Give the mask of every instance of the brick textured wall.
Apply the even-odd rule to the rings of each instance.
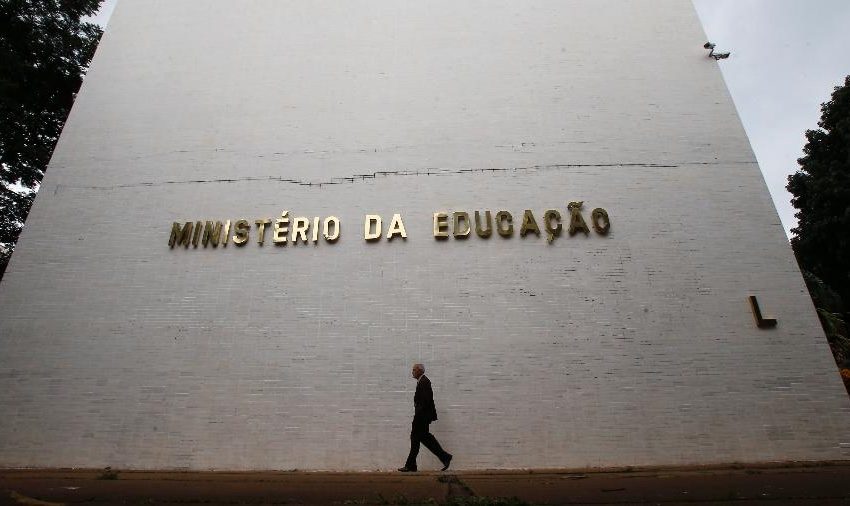
[[[706,57],[701,25],[688,1],[430,2],[330,2],[121,0],[60,141],[0,291],[0,465],[211,469],[385,469],[397,467],[406,457],[414,381],[408,377],[411,362],[423,361],[433,382],[440,420],[431,427],[462,468],[594,466],[847,458],[850,405],[772,203],[715,61]],[[336,244],[256,245],[236,247],[168,249],[172,221],[273,218],[286,210],[293,216],[339,216],[343,232]],[[565,235],[553,241],[517,234],[523,209],[567,211],[569,201],[583,201],[586,220],[595,206],[607,209],[612,225],[609,235]],[[516,219],[514,237],[434,241],[431,214],[440,211],[510,210]],[[361,238],[364,214],[403,215],[409,238],[367,243]],[[757,329],[746,299],[754,293],[777,328]],[[424,451],[419,467],[438,468],[437,460]]]

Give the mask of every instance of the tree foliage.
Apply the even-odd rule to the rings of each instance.
[[[52,152],[102,33],[99,27],[82,19],[95,13],[102,0],[0,0],[0,207],[2,214],[0,225],[0,277],[4,270],[30,207],[35,191],[43,177]]]
[[[803,150],[804,156],[798,160],[799,170],[788,178],[787,190],[793,195],[792,204],[797,210],[798,226],[793,229],[792,246],[802,269],[823,325],[840,365],[850,365],[850,342],[846,338],[847,304],[850,300],[850,210],[850,76],[846,76],[844,85],[835,88],[830,101],[821,105],[822,115],[817,129],[806,131],[807,143]]]
[[[806,131],[807,143],[804,148],[804,156],[798,160],[800,170],[790,176],[787,188],[792,194],[792,205],[799,210],[796,214],[798,225],[793,231],[792,245],[802,267],[816,276],[837,292],[844,301],[850,300],[850,205],[850,76],[846,77],[844,85],[835,88],[830,100],[821,106],[822,115],[818,125],[819,129]]]
[[[850,367],[850,339],[847,332],[846,320],[843,313],[843,304],[840,296],[825,283],[809,271],[803,270],[802,273],[809,292],[817,309],[818,316],[837,364],[843,368]],[[847,392],[850,393],[850,387]]]

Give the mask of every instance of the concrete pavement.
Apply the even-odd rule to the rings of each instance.
[[[499,504],[713,504],[850,504],[850,462],[823,462],[753,465],[591,470],[470,471],[405,473],[389,472],[199,472],[68,470],[0,470],[0,504],[50,505],[55,504],[278,504],[297,505],[448,504],[481,506]]]

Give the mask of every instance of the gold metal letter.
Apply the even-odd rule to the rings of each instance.
[[[540,230],[538,226],[531,210],[528,209],[524,211],[523,221],[520,233],[521,237],[525,237],[528,232],[534,232],[539,238]]]
[[[592,219],[592,225],[595,231],[601,235],[607,235],[610,229],[610,222],[608,214],[606,210],[601,208],[597,208],[592,211],[591,217]],[[600,219],[602,223],[600,226]]]
[[[244,246],[247,242],[249,238],[250,225],[247,220],[242,219],[236,221],[234,225],[234,232],[233,241],[235,245],[240,246]]]
[[[334,243],[339,237],[340,233],[340,226],[339,219],[334,216],[329,216],[324,220],[323,235],[324,239],[328,242]],[[334,231],[331,235],[330,230],[331,224],[333,224]]]
[[[466,212],[455,212],[453,215],[453,236],[457,239],[467,239],[471,231],[469,214]]]
[[[307,217],[296,217],[293,222],[292,233],[292,243],[297,244],[300,235],[301,240],[306,244],[307,242],[307,231],[309,227],[310,221]]]
[[[197,220],[194,227],[194,231],[192,243],[193,243],[193,247],[197,248],[203,228],[203,222]]]
[[[756,296],[750,295],[748,298],[750,303],[751,309],[753,313],[758,328],[771,328],[777,326],[777,320],[774,318],[766,318],[762,315]]]
[[[254,220],[258,230],[258,234],[259,236],[257,240],[258,244],[263,245],[264,243],[264,234],[266,225],[271,224],[271,218],[265,218],[261,219]]]
[[[223,234],[222,247],[226,247],[229,241],[229,235],[231,223],[231,221],[227,219],[224,225]]]
[[[403,239],[407,239],[406,231],[400,214],[394,214],[391,221],[388,231],[386,236],[387,240],[391,240],[397,235],[401,236]]]
[[[448,229],[448,217],[447,213],[442,212],[438,212],[433,214],[433,234],[435,238],[440,239],[444,239],[449,237]]]
[[[568,206],[567,206],[571,213],[569,229],[569,233],[571,236],[578,232],[582,232],[586,235],[590,232],[585,221],[580,212],[580,210],[583,204],[583,201],[569,202]]]
[[[372,241],[380,239],[382,231],[381,217],[378,215],[366,215],[364,223],[364,239],[367,241]],[[376,231],[372,232],[373,226],[373,224]]]
[[[193,226],[193,222],[186,222],[181,229],[179,222],[173,222],[170,238],[168,245],[172,248],[176,245],[184,245],[187,249],[191,241]]]
[[[318,217],[314,217],[314,219],[312,229],[312,242],[315,243],[318,241],[319,231],[319,226],[320,218]]]
[[[498,211],[495,217],[496,227],[498,234],[503,237],[511,237],[513,232],[512,217],[511,213],[507,211]],[[507,227],[502,226],[507,222]]]
[[[476,233],[479,237],[484,238],[489,238],[492,233],[492,224],[491,213],[488,209],[485,214],[486,229],[481,227],[479,211],[475,211],[474,216]]]
[[[276,245],[286,245],[289,230],[288,223],[289,225],[288,211],[283,211],[280,217],[275,220],[273,230],[273,243]]]
[[[213,247],[217,247],[220,241],[222,229],[222,224],[219,220],[214,223],[210,221],[206,221],[203,233],[202,243],[205,248],[210,242]]]
[[[551,244],[553,242],[554,238],[560,236],[562,228],[561,221],[561,215],[556,209],[549,209],[544,214],[544,224],[547,234],[547,242]],[[553,219],[556,223],[556,226],[552,226]]]

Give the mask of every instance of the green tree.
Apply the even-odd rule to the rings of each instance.
[[[0,210],[0,279],[4,271],[60,133],[102,33],[99,27],[82,19],[95,13],[103,0],[0,0]]]
[[[821,105],[822,115],[817,129],[806,131],[807,143],[803,150],[804,156],[798,160],[800,169],[789,177],[787,189],[793,195],[792,204],[797,210],[798,226],[793,229],[792,245],[827,334],[839,365],[850,366],[850,341],[846,340],[847,303],[850,299],[850,214],[850,76],[846,76],[844,85],[835,88],[829,101]]]

